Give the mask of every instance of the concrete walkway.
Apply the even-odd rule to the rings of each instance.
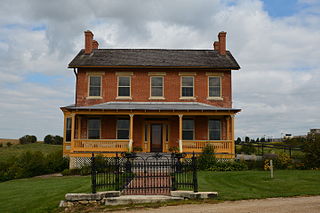
[[[212,212],[217,213],[275,213],[318,213],[320,212],[320,196],[312,196],[308,197],[281,198],[272,198],[256,200],[229,201],[217,204],[212,204],[184,205],[163,207],[156,209],[141,209],[126,211],[116,211],[119,212],[142,213],[152,212],[159,213],[157,212],[174,213],[208,213]]]

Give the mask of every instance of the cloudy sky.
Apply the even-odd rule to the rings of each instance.
[[[320,128],[320,1],[316,0],[109,0],[57,0],[53,1],[35,0],[22,1],[8,0],[1,0],[0,15],[0,138],[18,138],[26,134],[34,134],[41,139],[47,134],[62,134],[63,114],[58,107],[74,103],[74,75],[72,69],[67,69],[67,65],[83,46],[83,31],[91,29],[102,48],[200,48],[211,49],[219,31],[227,31],[227,47],[238,61],[242,69],[233,73],[233,106],[243,109],[236,119],[236,136],[266,137],[280,137],[281,133],[304,134],[311,128]]]

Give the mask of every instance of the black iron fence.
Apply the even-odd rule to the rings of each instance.
[[[191,158],[186,158],[186,154],[161,154],[157,153],[149,156],[139,156],[135,154],[125,153],[117,153],[115,157],[103,157],[92,154],[91,161],[91,169],[92,191],[94,194],[98,190],[118,190],[127,195],[132,194],[141,195],[164,194],[162,195],[170,194],[170,190],[190,189],[196,192],[198,191],[197,173],[197,165],[194,153]]]

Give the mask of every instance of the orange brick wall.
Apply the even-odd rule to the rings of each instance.
[[[222,92],[223,100],[221,101],[207,100],[208,92],[208,77],[205,72],[214,72],[211,70],[197,70],[197,71],[189,69],[135,69],[110,69],[102,68],[100,69],[79,69],[78,71],[76,97],[76,104],[79,106],[85,106],[112,101],[116,101],[117,91],[117,79],[116,72],[133,72],[131,79],[131,94],[132,100],[120,100],[123,101],[129,101],[144,102],[149,101],[150,93],[150,76],[148,76],[148,72],[166,72],[164,79],[164,94],[165,100],[151,100],[154,101],[178,102],[185,101],[189,102],[192,101],[205,103],[221,107],[231,107],[232,103],[231,90],[231,70],[220,71],[218,72],[223,72],[222,83]],[[180,92],[181,92],[179,72],[189,72],[196,72],[196,76],[194,76],[194,90],[195,100],[180,100]],[[104,72],[102,83],[102,99],[87,99],[88,93],[88,73],[93,72]]]

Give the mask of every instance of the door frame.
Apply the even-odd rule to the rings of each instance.
[[[145,120],[143,125],[142,132],[143,147],[142,147],[144,152],[151,152],[151,124],[162,124],[162,152],[168,152],[168,147],[170,139],[170,126],[169,121],[165,120],[153,120],[155,121],[149,120]],[[147,132],[144,131],[146,131],[145,129],[147,128]],[[168,135],[167,137],[167,133],[168,131]],[[147,138],[144,137],[147,136]]]

